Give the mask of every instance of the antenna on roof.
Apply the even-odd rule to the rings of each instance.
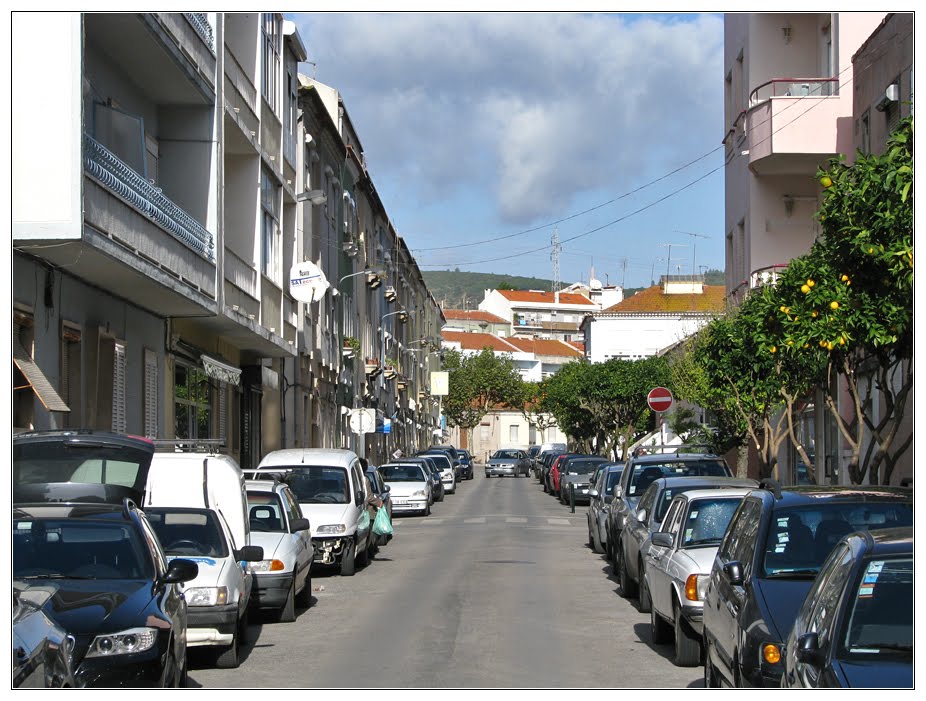
[[[560,278],[559,256],[561,249],[558,236],[558,228],[554,227],[552,242],[551,258],[553,266],[552,275],[553,273],[552,290],[554,293],[558,293],[561,285]]]

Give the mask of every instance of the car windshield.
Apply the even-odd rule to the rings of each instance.
[[[13,519],[13,578],[26,579],[151,579],[155,575],[151,556],[138,531],[123,521],[72,519],[47,519],[23,517]]]
[[[659,495],[655,509],[654,519],[658,522],[662,522],[673,498],[678,495],[696,489],[711,489],[716,487],[711,485],[700,484],[696,481],[692,481],[692,485],[677,485],[663,489],[661,494]],[[720,484],[715,486],[720,489]]]
[[[912,525],[912,504],[908,502],[882,502],[870,501],[853,503],[845,501],[827,500],[818,504],[777,509],[768,532],[761,569],[763,577],[815,576],[827,556],[841,537],[854,531],[906,526]]]
[[[600,465],[606,461],[600,460],[575,460],[570,462],[566,465],[565,470],[568,473],[583,474],[591,474]]]
[[[516,460],[520,457],[517,451],[511,450],[499,450],[492,455],[492,459],[511,460]]]
[[[841,657],[855,658],[866,655],[912,656],[913,648],[913,559],[908,557],[871,559],[860,573],[860,579],[850,591],[849,608]]]
[[[426,481],[424,468],[416,465],[387,465],[378,468],[385,482],[422,482]]]
[[[427,457],[434,463],[435,463],[438,469],[445,470],[452,469],[452,463],[446,455],[442,454],[428,454]]]
[[[741,497],[731,498],[698,499],[690,503],[683,529],[682,542],[682,547],[702,547],[719,545],[726,531],[728,525],[741,501]]]
[[[619,483],[622,471],[617,470],[606,473],[605,489],[606,493],[610,494],[614,486]]]
[[[228,556],[228,548],[215,511],[203,509],[189,509],[156,507],[147,507],[145,511],[166,554],[186,557],[191,556],[198,556],[219,558]]]
[[[280,497],[275,493],[262,491],[256,492],[248,491],[247,496],[250,528],[251,532],[271,532],[286,533],[285,520],[283,514],[283,507]]]
[[[628,495],[638,497],[657,479],[664,477],[699,476],[732,476],[730,469],[724,461],[717,459],[691,460],[676,460],[668,459],[657,463],[649,462],[635,466],[628,491]]]
[[[299,503],[340,503],[344,504],[350,502],[350,491],[347,471],[340,467],[317,465],[297,465],[290,467],[291,471],[286,480]]]

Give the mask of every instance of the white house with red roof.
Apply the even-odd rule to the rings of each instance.
[[[504,338],[491,334],[454,331],[445,328],[441,332],[443,347],[455,349],[465,355],[478,354],[485,348],[490,348],[498,355],[509,354],[517,370],[525,381],[536,382],[555,373],[563,364],[583,358],[583,351],[575,345],[555,339],[547,339],[516,337]]]
[[[500,336],[509,336],[511,332],[511,324],[507,320],[483,310],[442,309],[446,322],[443,327],[446,330],[488,333]]]
[[[479,305],[479,309],[504,319],[511,325],[511,333],[565,341],[584,340],[580,327],[585,316],[600,310],[601,306],[584,294],[576,292],[556,292],[512,290],[486,290],[484,299]]]

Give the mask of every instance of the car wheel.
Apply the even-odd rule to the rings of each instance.
[[[620,583],[622,594],[625,598],[636,598],[638,595],[638,590],[637,583],[630,578],[623,555],[622,548],[619,542],[617,548],[620,557],[618,566]]]
[[[295,621],[295,574],[286,599],[286,600],[279,613],[278,622],[287,623]]]
[[[303,589],[295,596],[295,605],[302,609],[308,609],[311,605],[311,598],[312,586],[311,571],[306,577],[305,583]]]
[[[652,607],[651,597],[642,567],[642,562],[639,567],[640,574],[639,589],[639,595],[638,608],[641,613],[647,613],[651,611]]]
[[[547,485],[545,481],[542,482],[543,486],[543,489],[544,493],[549,493],[548,485]]]
[[[355,573],[355,554],[356,543],[351,540],[342,552],[340,566],[340,574],[343,576],[353,576]]]
[[[720,684],[715,671],[712,665],[709,645],[705,638],[704,665],[704,688],[719,688]]]
[[[676,605],[674,610],[675,618],[675,660],[675,665],[682,667],[692,667],[698,665],[700,661],[700,642],[699,638],[688,622],[682,615],[680,606]]]
[[[656,611],[653,607],[650,607],[651,637],[653,644],[664,644],[670,642],[671,638],[671,631],[668,624]]]
[[[228,647],[219,651],[215,661],[215,667],[222,669],[237,669],[240,663],[240,624],[234,634],[232,644]]]
[[[428,516],[432,513],[431,512],[430,504],[428,504],[424,512],[424,516]]]
[[[371,545],[368,537],[367,544],[363,551],[356,556],[356,560],[357,566],[362,568],[368,565],[370,561],[370,549]]]

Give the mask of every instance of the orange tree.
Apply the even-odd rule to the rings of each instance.
[[[850,452],[848,471],[851,482],[888,483],[897,461],[912,445],[912,433],[900,430],[913,386],[912,351],[913,325],[913,122],[906,118],[889,140],[883,155],[860,155],[852,166],[835,159],[818,174],[825,193],[818,215],[823,231],[807,255],[793,259],[779,277],[776,287],[763,297],[758,310],[766,322],[757,333],[759,342],[790,362],[820,367],[817,383],[822,387],[827,407]],[[876,399],[879,412],[870,411]]]

